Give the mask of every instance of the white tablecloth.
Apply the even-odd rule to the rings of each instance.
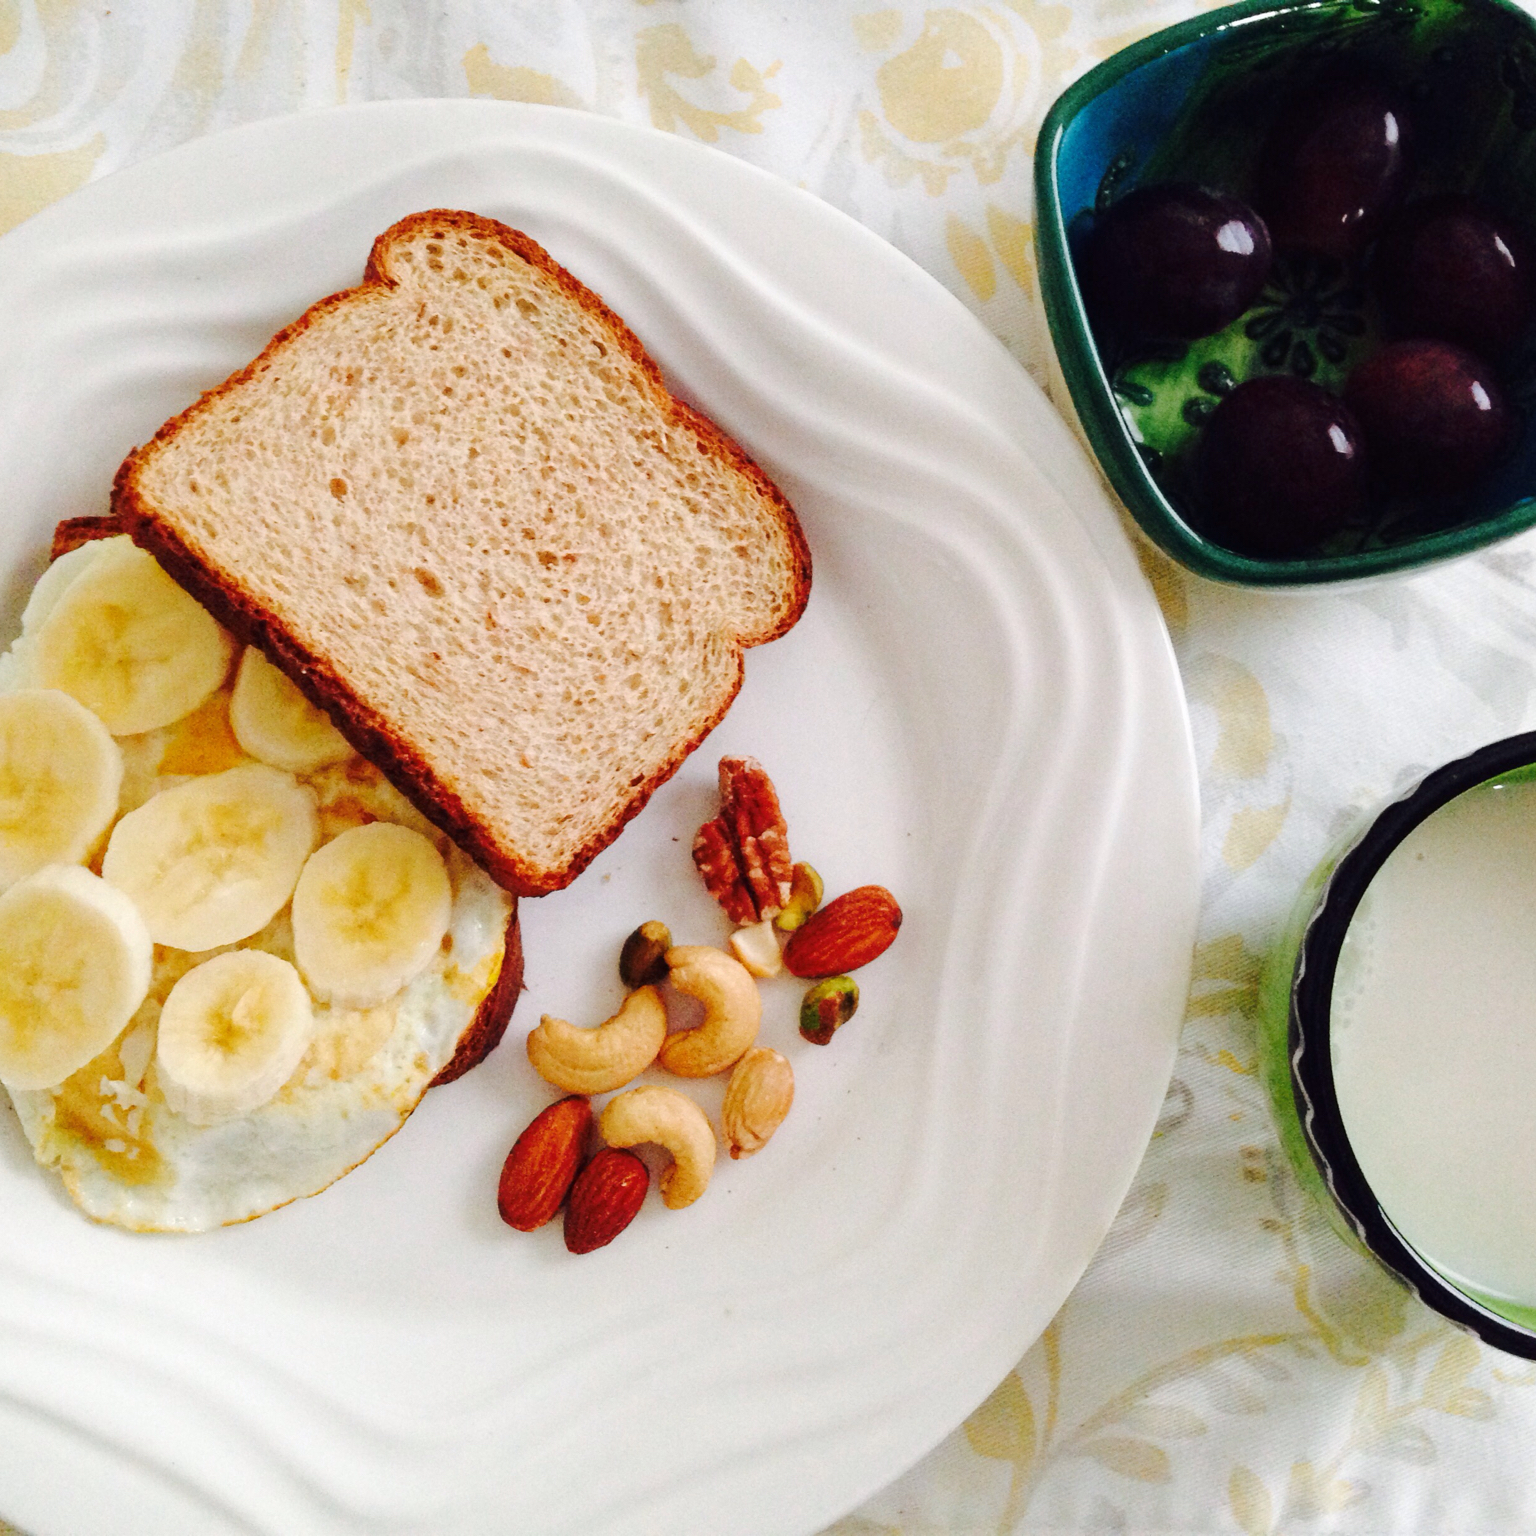
[[[1337,596],[1271,597],[1215,588],[1147,554],[1192,704],[1204,802],[1202,925],[1183,1047],[1157,1136],[1102,1253],[1044,1337],[969,1420],[904,1477],[831,1528],[838,1536],[1072,1532],[1421,1533],[1445,1536],[1536,1531],[1536,1371],[1453,1332],[1343,1246],[1299,1194],[1280,1154],[1254,1070],[1253,989],[1259,960],[1305,874],[1349,820],[1425,768],[1536,720],[1536,534],[1444,571]],[[307,107],[389,97],[479,95],[574,105],[712,143],[808,188],[878,231],[945,283],[1043,380],[1047,340],[1035,285],[1029,166],[1038,121],[1062,85],[1124,43],[1199,8],[1189,0],[993,0],[947,5],[759,0],[148,0],[104,6],[64,0],[0,3],[0,229],[87,181],[203,132]]]

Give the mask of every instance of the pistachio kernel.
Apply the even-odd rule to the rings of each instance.
[[[794,865],[792,870],[791,891],[788,901],[774,920],[775,925],[781,932],[792,932],[799,928],[820,905],[824,892],[824,885],[820,876],[810,864],[801,862]]]
[[[800,1014],[800,1032],[808,1042],[820,1045],[828,1044],[836,1030],[848,1021],[857,1010],[859,999],[858,985],[851,976],[843,975],[820,981],[808,990],[802,1002]]]
[[[626,940],[622,948],[619,963],[620,978],[626,988],[633,990],[649,985],[656,985],[666,980],[669,970],[665,957],[672,944],[670,929],[660,921],[648,921],[635,930]]]

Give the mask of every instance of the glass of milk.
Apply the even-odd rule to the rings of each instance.
[[[1315,872],[1263,973],[1260,1002],[1260,1065],[1284,1142],[1303,1184],[1324,1202],[1336,1227],[1437,1310],[1505,1351],[1536,1359],[1536,732],[1494,743],[1427,776],[1411,794],[1389,806],[1342,852]]]

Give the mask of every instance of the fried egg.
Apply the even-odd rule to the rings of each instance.
[[[85,545],[57,559],[35,588],[17,641],[0,660],[0,695],[63,690],[102,716],[135,725],[179,710],[172,720],[114,737],[122,761],[116,815],[84,859],[85,867],[127,891],[149,926],[210,947],[191,950],[155,941],[148,990],[113,1043],[59,1082],[41,1088],[4,1084],[38,1163],[58,1173],[73,1200],[89,1217],[133,1230],[194,1232],[250,1219],[328,1187],[395,1133],[467,1038],[499,1037],[519,986],[514,902],[363,759],[325,738],[334,729],[281,678],[283,718],[265,703],[275,685],[262,673],[259,729],[249,697],[234,698],[260,660],[234,670],[237,647],[168,600],[165,617],[153,582],[121,599],[154,608],[158,625],[91,608],[117,602],[122,571],[144,583],[132,546],[119,537]],[[252,769],[296,790],[314,824],[298,848],[324,849],[351,830],[382,821],[406,829],[431,845],[447,877],[447,903],[430,921],[414,974],[387,996],[359,999],[305,980],[312,1023],[296,1065],[266,1101],[241,1113],[193,1118],[166,1080],[167,1063],[157,1048],[161,1012],[178,982],[216,955],[250,949],[277,957],[300,972],[290,876],[280,906],[256,931],[217,944],[217,905],[245,869],[246,843],[211,864],[204,845],[226,822],[205,818],[175,872],[136,852],[129,815],[171,815],[186,786],[255,783]],[[8,835],[5,804],[17,772],[0,733],[0,842]],[[174,882],[191,866],[214,886],[196,903]],[[297,773],[270,765],[284,743],[288,762],[333,758]],[[252,912],[254,877],[234,891],[240,911]],[[160,912],[168,889],[180,902],[177,928]],[[403,888],[378,898],[397,903],[410,904],[418,894]],[[352,942],[354,925],[343,924],[333,942]],[[331,901],[350,901],[352,886],[338,886]],[[164,843],[157,822],[149,846]]]

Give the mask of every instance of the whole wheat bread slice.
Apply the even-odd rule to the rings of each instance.
[[[524,234],[470,213],[436,210],[409,216],[377,238],[361,285],[318,302],[246,367],[171,421],[120,467],[112,506],[123,527],[242,639],[263,649],[394,783],[511,891],[535,895],[564,886],[608,843],[722,717],[742,682],[742,649],[781,636],[801,614],[810,589],[810,556],[790,505],[734,441],[666,390],[657,368],[621,320]]]

